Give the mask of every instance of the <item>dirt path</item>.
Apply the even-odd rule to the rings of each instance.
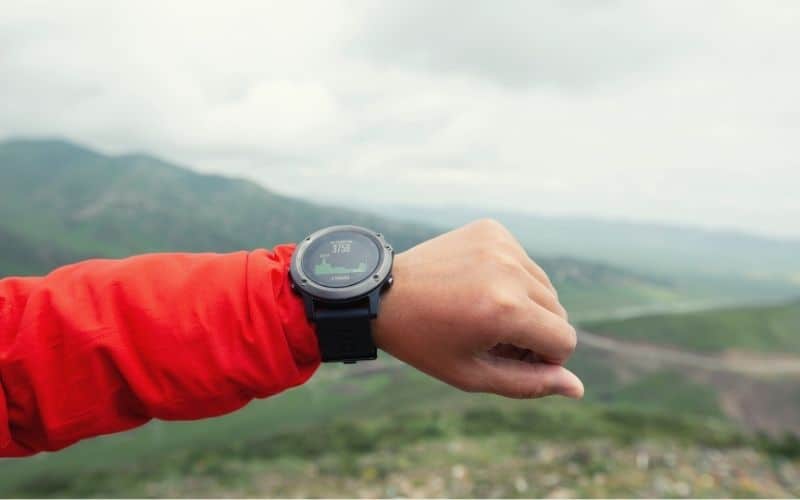
[[[661,346],[617,340],[580,330],[578,334],[579,342],[579,348],[584,347],[606,351],[628,357],[634,357],[640,360],[652,360],[653,362],[700,368],[711,371],[724,371],[747,375],[766,376],[793,375],[800,375],[800,359],[792,359],[782,358],[770,359],[762,356],[750,358],[742,355],[734,358],[727,358],[723,356],[706,355],[683,351]]]

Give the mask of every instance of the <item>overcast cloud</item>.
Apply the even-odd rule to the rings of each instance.
[[[0,8],[0,137],[55,135],[85,143],[107,152],[146,151],[201,170],[248,177],[282,193],[337,202],[455,204],[550,214],[573,214],[662,221],[733,228],[773,235],[800,236],[800,2],[778,2],[588,2],[261,2],[1,3]]]

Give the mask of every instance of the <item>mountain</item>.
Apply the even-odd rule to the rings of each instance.
[[[684,311],[748,303],[759,305],[789,300],[800,296],[800,241],[773,239],[727,231],[715,231],[689,227],[572,217],[540,216],[522,213],[489,211],[466,207],[430,207],[410,206],[374,206],[376,212],[398,221],[423,221],[445,229],[457,226],[479,214],[494,218],[505,224],[538,260],[574,258],[582,262],[591,261],[648,277],[651,282],[647,285],[633,284],[598,294],[581,286],[573,288],[567,285],[569,299],[579,306],[579,320],[612,316],[621,318],[660,312]],[[652,280],[669,283],[669,287],[651,287]]]
[[[103,256],[116,257],[143,252],[166,251],[228,251],[269,246],[288,241],[296,241],[317,228],[339,223],[351,223],[382,228],[398,248],[405,248],[434,234],[432,230],[416,225],[395,222],[354,211],[309,203],[275,194],[247,181],[211,175],[202,175],[147,155],[107,156],[64,141],[17,140],[0,143],[0,230],[5,243],[0,248],[0,274],[43,272],[59,264],[82,257]]]
[[[13,140],[0,143],[0,269],[0,275],[44,273],[59,265],[91,257],[121,257],[137,253],[165,251],[227,251],[272,246],[278,243],[296,241],[318,228],[336,224],[350,223],[381,229],[400,251],[438,234],[442,230],[419,223],[405,223],[359,211],[311,203],[273,193],[251,182],[214,175],[203,175],[145,154],[105,155],[66,141],[50,140]],[[554,257],[538,259],[564,293],[564,301],[580,318],[584,309],[594,316],[612,307],[643,307],[660,304],[667,298],[683,298],[668,282],[601,263],[569,258]]]
[[[800,442],[782,432],[800,433],[800,391],[796,372],[762,370],[798,362],[798,304],[727,309],[611,320],[648,310],[710,303],[721,298],[768,296],[757,286],[771,283],[725,273],[681,273],[635,266],[582,249],[583,257],[547,254],[534,236],[512,228],[551,275],[572,317],[586,330],[569,365],[586,383],[585,401],[514,401],[460,392],[382,354],[380,361],[354,367],[324,366],[309,383],[221,418],[192,422],[154,422],[131,432],[86,441],[61,452],[0,463],[0,496],[38,497],[93,496],[338,496],[362,492],[367,496],[421,495],[480,496],[795,496],[800,494]],[[298,240],[313,229],[336,223],[354,223],[381,228],[399,249],[406,248],[443,230],[417,222],[407,222],[285,197],[246,181],[196,173],[147,155],[107,156],[64,141],[18,140],[0,144],[0,275],[44,272],[60,264],[91,256],[120,256],[149,251],[230,251]]]
[[[478,213],[501,220],[527,247],[535,250],[537,255],[567,255],[579,258],[603,261],[629,269],[672,276],[699,273],[727,276],[734,275],[758,279],[768,279],[800,283],[800,239],[774,239],[730,231],[700,229],[692,227],[580,217],[548,216],[509,212],[480,210],[464,207],[389,206],[373,208],[379,213],[399,220],[423,221],[443,227],[458,226]]]

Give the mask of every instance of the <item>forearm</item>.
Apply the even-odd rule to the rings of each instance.
[[[308,380],[320,362],[315,336],[304,316],[301,301],[290,292],[286,270],[293,247],[284,245],[273,252],[261,251],[226,254],[153,254],[121,260],[90,261],[59,269],[42,279],[3,279],[0,286],[0,455],[14,455],[61,448],[86,437],[119,431],[140,425],[152,418],[173,419],[195,419],[223,414],[239,408],[254,398],[272,395]]]

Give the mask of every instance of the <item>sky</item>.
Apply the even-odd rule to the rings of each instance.
[[[320,2],[3,2],[0,11],[0,138],[41,136],[69,138],[108,153],[147,152],[205,172],[246,177],[276,191],[313,200],[360,205],[464,205],[483,209],[666,222],[732,229],[780,237],[800,236],[800,1],[468,1]]]

